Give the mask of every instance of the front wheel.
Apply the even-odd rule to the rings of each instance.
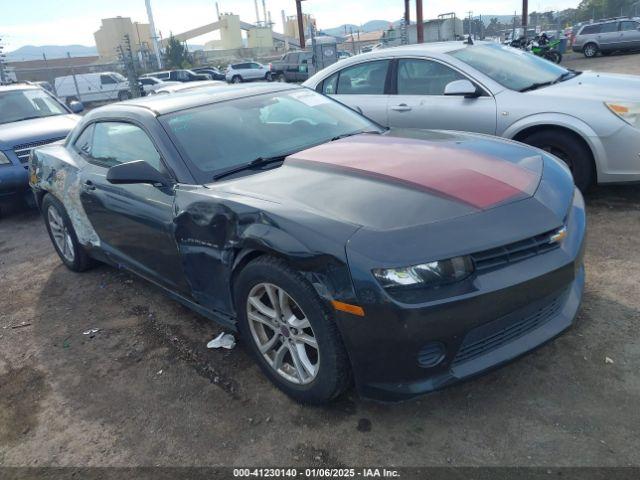
[[[595,169],[590,150],[581,139],[577,138],[576,135],[565,131],[541,130],[530,135],[522,140],[522,142],[544,150],[554,155],[564,162],[569,168],[573,176],[575,185],[583,192],[587,190],[594,182],[596,178]]]
[[[285,75],[283,73],[279,73],[276,78],[276,81],[284,83],[288,82],[287,81]]]
[[[265,374],[277,387],[297,401],[312,404],[326,403],[339,395],[349,386],[351,377],[347,355],[331,313],[308,281],[283,261],[272,257],[261,257],[247,265],[240,273],[235,284],[235,292],[239,331],[255,359]]]
[[[63,263],[71,270],[78,272],[86,270],[94,264],[93,260],[79,243],[77,237],[67,213],[62,203],[50,194],[46,194],[42,202],[42,211],[46,227],[55,249]]]
[[[235,84],[237,84],[242,82],[242,78],[240,76],[236,75],[237,76],[233,76],[231,82]]]
[[[273,81],[273,77],[271,72],[267,72],[265,76],[265,80],[268,82],[272,82]]]

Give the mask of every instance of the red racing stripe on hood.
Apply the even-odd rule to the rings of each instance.
[[[443,142],[431,142],[413,139],[375,135],[358,135],[318,146],[292,155],[287,161],[313,164],[337,168],[387,181],[395,181],[464,203],[479,209],[486,209],[504,202],[533,195],[541,175],[529,169],[502,159]]]

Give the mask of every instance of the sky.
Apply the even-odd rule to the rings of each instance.
[[[131,17],[133,21],[147,22],[145,0],[0,0],[0,36],[7,52],[25,45],[57,45],[78,44],[90,46],[95,44],[93,33],[100,27],[100,19],[118,16]],[[402,17],[404,1],[400,0],[308,0],[303,2],[303,11],[315,16],[319,28],[332,28],[346,23],[361,24],[371,20],[396,20]],[[156,28],[165,38],[171,32],[175,34],[215,21],[215,0],[151,0]],[[425,19],[434,18],[439,14],[453,11],[460,16],[466,16],[468,11],[473,11],[473,15],[506,15],[520,12],[522,0],[424,0]],[[218,0],[220,11],[239,14],[242,20],[252,23],[256,20],[254,0]],[[295,0],[266,0],[267,10],[271,12],[274,30],[282,32],[281,9],[288,15],[295,15]],[[529,0],[529,11],[557,10],[576,6],[579,0]],[[202,37],[192,42],[203,43],[209,38]],[[262,1],[258,0],[262,12]],[[415,20],[415,10],[411,16]]]

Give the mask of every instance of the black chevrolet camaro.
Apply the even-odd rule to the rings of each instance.
[[[437,131],[386,130],[339,103],[307,89],[279,84],[205,88],[175,95],[132,100],[96,109],[86,115],[63,144],[37,148],[30,159],[30,182],[54,246],[67,268],[82,272],[97,261],[121,265],[165,290],[175,300],[239,333],[265,374],[281,389],[300,402],[324,403],[342,393],[353,381],[363,396],[389,400],[408,398],[475,375],[506,362],[553,338],[572,324],[580,303],[585,278],[582,258],[585,223],[584,202],[564,164],[545,152],[518,143],[479,135]]]

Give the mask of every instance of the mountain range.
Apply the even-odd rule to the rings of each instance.
[[[93,56],[97,55],[97,50],[95,46],[69,45],[49,45],[39,46],[27,45],[10,52],[6,52],[6,60],[9,62],[15,61],[38,60],[43,60],[43,53],[47,59],[60,58],[67,56],[67,51],[72,57],[89,56]]]
[[[321,29],[322,33],[332,36],[344,36],[350,34],[352,29],[354,33],[359,30],[361,32],[369,32],[387,29],[391,23],[396,27],[400,22],[400,20],[393,22],[385,20],[371,20],[362,25],[348,24],[344,24],[340,26],[326,29]]]

